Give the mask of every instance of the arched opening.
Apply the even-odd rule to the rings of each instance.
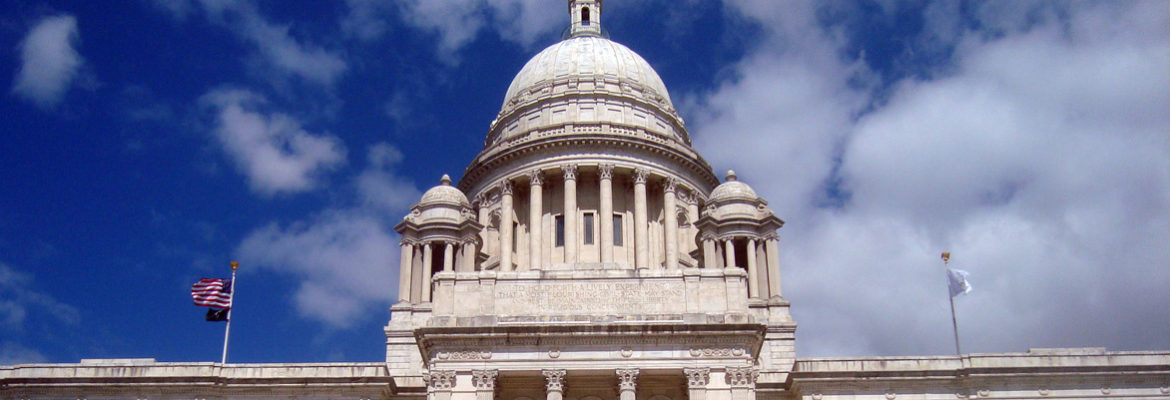
[[[581,16],[582,26],[586,26],[590,25],[591,21],[590,14],[590,9],[587,7],[583,7],[581,11]]]

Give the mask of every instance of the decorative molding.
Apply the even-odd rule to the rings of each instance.
[[[456,371],[452,370],[431,370],[431,371],[423,373],[423,379],[429,391],[440,390],[448,390],[452,389],[455,383]]]
[[[695,357],[716,358],[737,357],[742,356],[746,353],[741,347],[719,347],[717,348],[691,348],[690,351],[691,356]]]
[[[692,389],[705,388],[709,382],[710,374],[710,368],[706,367],[700,368],[684,368],[683,371],[688,381],[688,387]]]
[[[640,370],[635,368],[630,369],[617,369],[615,372],[619,381],[619,389],[622,391],[636,391],[637,380]]]
[[[576,180],[577,178],[578,166],[575,164],[566,164],[561,167],[563,172],[564,178],[566,180]]]
[[[727,384],[733,387],[745,387],[750,388],[754,387],[759,374],[759,368],[752,366],[748,366],[744,367],[727,367],[726,370],[725,380]]]
[[[563,369],[542,369],[542,374],[546,379],[546,390],[551,392],[553,391],[562,392],[564,391],[565,377],[567,371]]]
[[[599,164],[599,173],[600,179],[612,179],[613,175],[614,165],[612,164]]]
[[[486,349],[480,350],[475,350],[467,349],[469,350],[447,351],[440,351],[435,353],[437,358],[441,360],[471,360],[490,359],[492,355],[491,351]]]
[[[649,174],[647,170],[642,168],[637,168],[633,170],[634,184],[646,184],[647,180]]]
[[[472,380],[474,385],[478,391],[494,391],[495,386],[498,375],[498,370],[492,369],[487,370],[472,370]]]

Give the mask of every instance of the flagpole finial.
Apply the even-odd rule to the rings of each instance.
[[[945,264],[949,262],[950,254],[950,252],[948,251],[946,252],[942,252],[941,257]]]
[[[231,261],[230,264],[230,266],[233,271],[233,272],[237,270],[239,266],[239,262],[237,261]]]

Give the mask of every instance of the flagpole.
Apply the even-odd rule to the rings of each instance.
[[[949,264],[950,252],[943,252],[942,257],[948,278],[948,298],[950,306],[954,336],[956,355],[961,356],[960,343],[957,328],[957,322],[953,299],[955,297],[950,293],[949,282],[950,277]],[[234,296],[234,289],[233,294]]]
[[[226,360],[231,321],[231,315],[232,309],[230,306],[227,311],[227,316],[223,349],[221,360],[221,364],[226,364]],[[240,264],[236,261],[231,261],[230,264],[232,271],[231,290],[229,300],[229,305],[234,307],[234,296],[236,292],[237,285],[236,284],[236,271]]]

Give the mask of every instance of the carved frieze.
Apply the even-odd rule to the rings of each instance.
[[[691,348],[690,353],[693,357],[718,358],[740,357],[745,355],[746,351],[741,347],[710,347],[708,348]]]

